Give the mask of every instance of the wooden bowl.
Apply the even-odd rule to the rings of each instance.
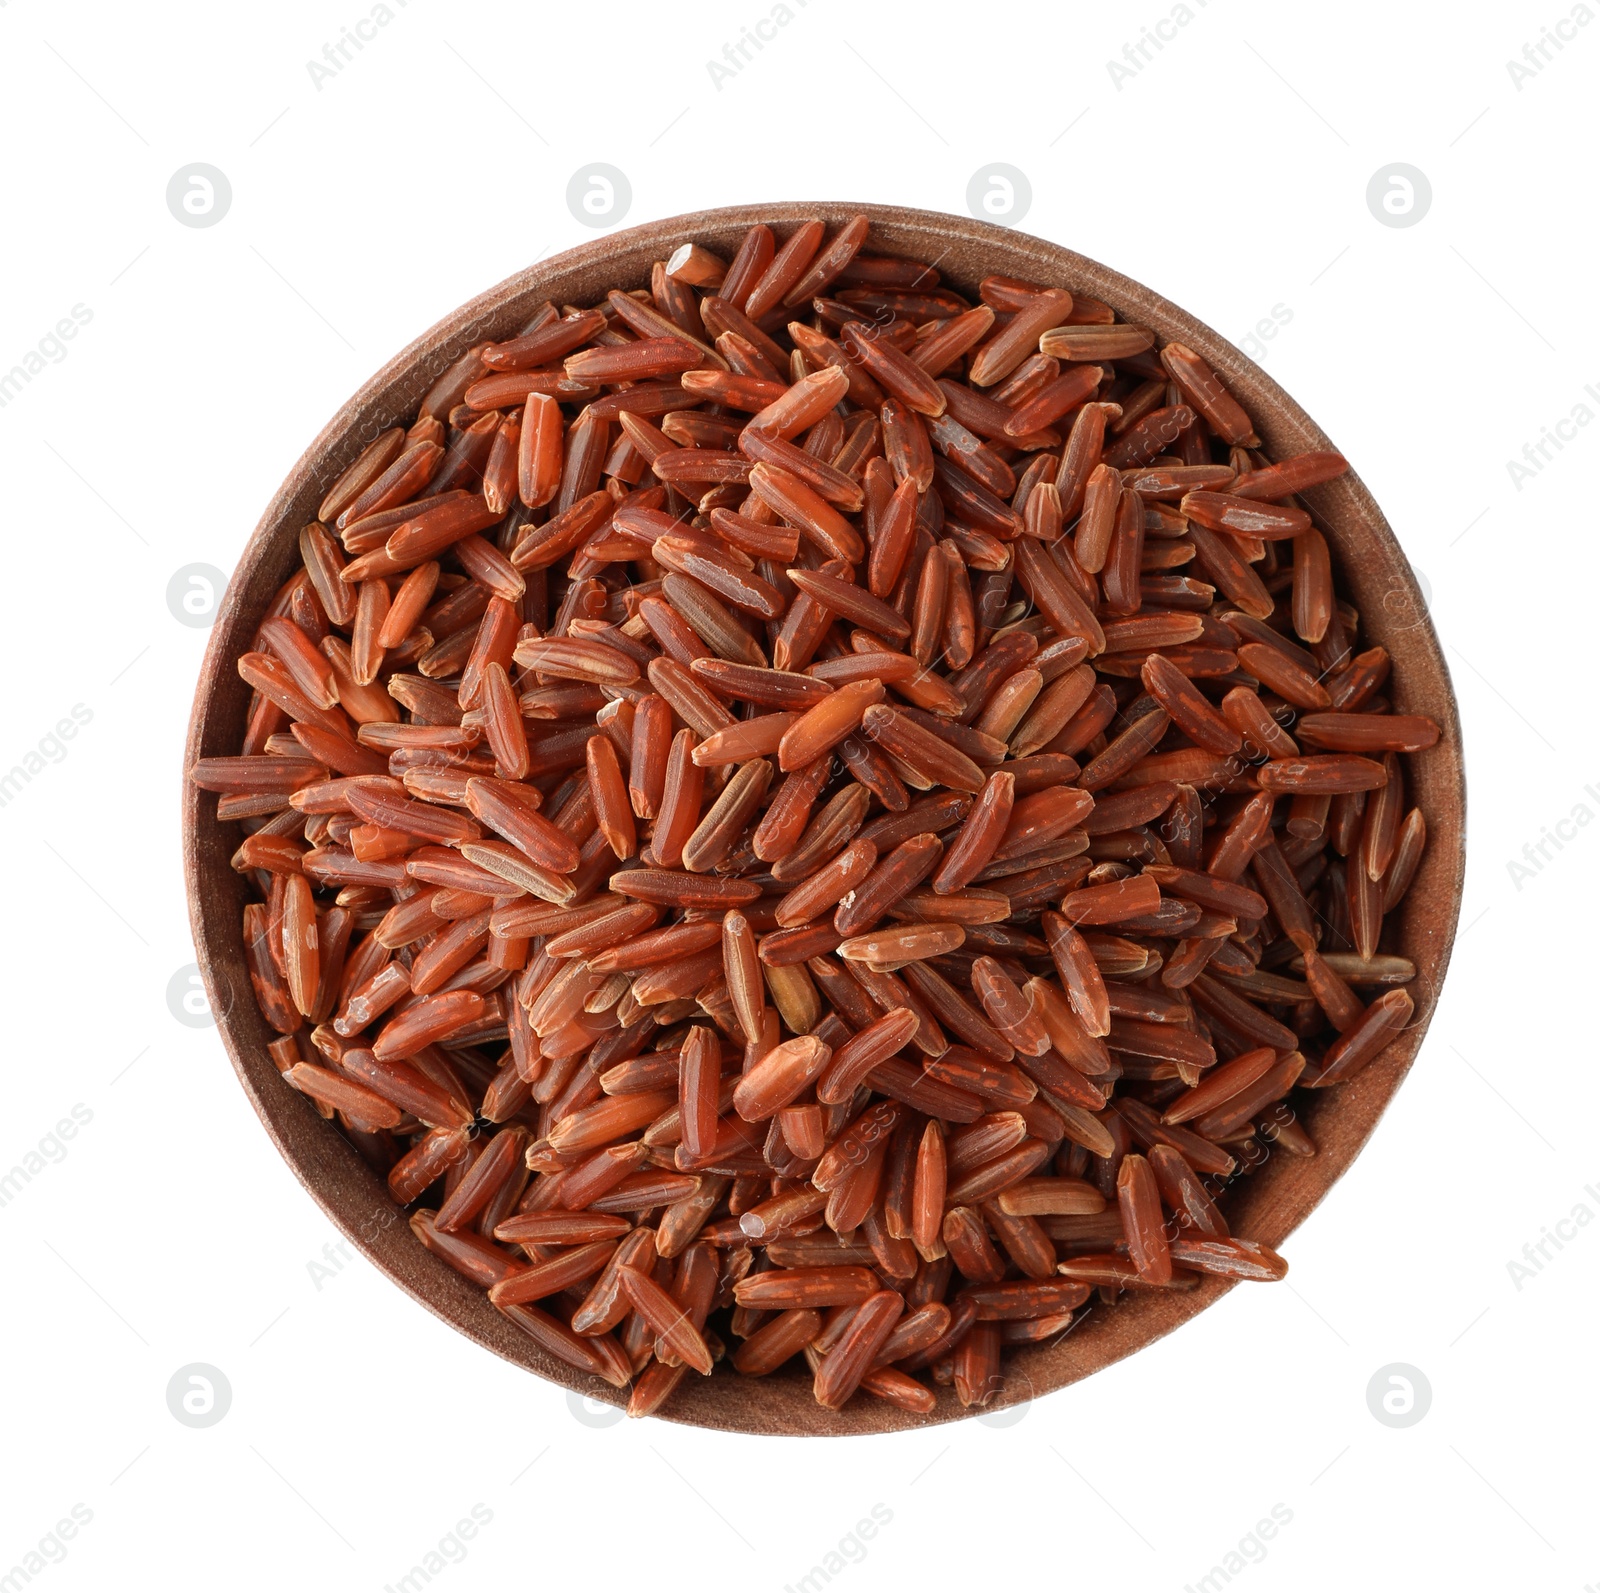
[[[647,286],[651,263],[690,239],[728,255],[749,226],[763,221],[784,235],[805,218],[820,217],[832,228],[864,212],[872,225],[866,249],[934,263],[952,287],[971,295],[984,275],[1004,274],[1081,291],[1111,304],[1120,316],[1195,348],[1246,406],[1272,458],[1335,445],[1273,379],[1215,332],[1145,287],[1063,247],[977,220],[891,206],[789,203],[732,207],[662,220],[604,237],[522,271],[455,311],[385,365],[333,416],[273,498],[239,561],[213,626],[189,726],[185,761],[238,751],[250,692],[234,668],[272,597],[298,564],[297,537],[338,475],[376,434],[410,415],[438,375],[472,343],[510,336],[541,302],[589,304],[614,287]],[[1367,636],[1392,653],[1395,709],[1429,715],[1443,727],[1441,744],[1407,762],[1415,802],[1428,818],[1428,852],[1398,915],[1398,950],[1416,963],[1416,1016],[1408,1031],[1351,1083],[1296,1103],[1319,1152],[1306,1160],[1280,1153],[1229,1192],[1226,1208],[1237,1231],[1280,1247],[1350,1165],[1408,1070],[1431,1017],[1455,932],[1463,882],[1465,797],[1460,727],[1444,657],[1409,565],[1373,498],[1353,473],[1305,494],[1329,533],[1342,590],[1359,609]],[[193,934],[211,1006],[240,1080],[283,1157],[345,1236],[416,1300],[488,1349],[557,1383],[616,1405],[626,1396],[549,1358],[489,1304],[485,1294],[421,1248],[384,1186],[340,1133],[282,1080],[266,1048],[273,1035],[255,1005],[240,940],[245,884],[229,865],[239,831],[214,819],[215,800],[184,781],[184,854]],[[967,1414],[948,1388],[927,1418],[863,1397],[835,1414],[816,1405],[800,1359],[775,1376],[748,1380],[726,1371],[684,1382],[661,1413],[672,1421],[761,1434],[863,1434],[945,1422]],[[1061,1388],[1149,1344],[1217,1301],[1231,1284],[1206,1276],[1193,1292],[1134,1294],[1110,1309],[1097,1305],[1063,1340],[1010,1352],[1006,1385],[989,1412]]]

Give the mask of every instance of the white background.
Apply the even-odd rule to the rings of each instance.
[[[93,1518],[21,1588],[384,1588],[480,1505],[492,1517],[430,1588],[638,1583],[665,1589],[793,1585],[878,1504],[891,1518],[839,1574],[848,1592],[1005,1574],[1052,1587],[1182,1588],[1201,1579],[1278,1504],[1293,1517],[1227,1584],[1319,1590],[1348,1584],[1578,1589],[1600,1579],[1593,1519],[1597,1225],[1576,1226],[1517,1287],[1507,1265],[1578,1205],[1600,1215],[1591,970],[1600,841],[1591,824],[1517,883],[1507,865],[1578,806],[1600,813],[1592,660],[1595,426],[1516,484],[1506,465],[1581,403],[1600,414],[1592,160],[1600,26],[1588,21],[1519,86],[1506,64],[1569,10],[1549,4],[1299,7],[1212,0],[1118,86],[1105,65],[1169,11],[1162,2],[914,9],[814,0],[720,87],[705,64],[769,12],[764,0],[563,9],[413,0],[320,89],[306,64],[367,12],[357,0],[141,7],[0,0],[4,239],[0,263],[0,373],[82,305],[93,318],[0,412],[9,580],[0,769],[22,760],[77,703],[93,717],[0,812],[7,972],[0,1171],[24,1159],[75,1105],[93,1116],[0,1211],[5,1337],[0,1423],[0,1577],[78,1504]],[[598,160],[630,178],[628,224],[709,205],[768,199],[857,198],[964,212],[969,178],[999,160],[1030,178],[1026,227],[1144,280],[1241,344],[1278,306],[1280,330],[1259,357],[1348,453],[1427,581],[1466,723],[1471,809],[1469,884],[1450,981],[1416,1068],[1355,1168],[1290,1243],[1287,1285],[1241,1288],[1174,1337],[1001,1425],[976,1422],[873,1441],[755,1441],[657,1423],[587,1424],[554,1389],[476,1349],[355,1259],[315,1285],[308,1267],[338,1236],[275,1155],[211,1030],[174,1019],[168,985],[194,960],[184,917],[177,812],[183,730],[206,634],[169,610],[168,581],[190,563],[230,570],[270,493],[333,410],[393,352],[459,303],[533,260],[595,236],[567,208],[568,178]],[[197,161],[227,174],[232,209],[210,229],[180,226],[164,199],[171,175]],[[167,1381],[192,1361],[221,1368],[233,1393],[223,1421],[194,1431],[168,1413]],[[1414,227],[1381,226],[1364,197],[1372,174],[1396,161],[1427,174],[1432,208]],[[1368,1380],[1391,1362],[1420,1368],[1433,1392],[1426,1418],[1398,1431],[1369,1413]]]

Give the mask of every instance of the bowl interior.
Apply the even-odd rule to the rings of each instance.
[[[750,225],[764,221],[783,236],[802,220],[819,216],[831,229],[862,213],[872,222],[866,252],[902,255],[935,265],[953,287],[971,296],[986,274],[1014,275],[1094,296],[1128,319],[1196,349],[1244,404],[1272,458],[1335,445],[1271,378],[1219,335],[1145,287],[1060,246],[976,220],[886,206],[788,203],[712,210],[628,229],[531,267],[458,309],[393,359],[341,409],[290,473],[243,552],[215,621],[193,708],[185,762],[238,750],[250,693],[234,668],[273,596],[298,565],[297,536],[339,474],[378,433],[410,414],[443,369],[473,343],[510,336],[543,300],[586,305],[614,287],[647,287],[651,264],[690,239],[727,255]],[[1428,849],[1385,942],[1417,965],[1414,1020],[1406,1033],[1352,1082],[1295,1105],[1319,1152],[1305,1160],[1277,1152],[1227,1192],[1224,1208],[1235,1231],[1279,1247],[1347,1168],[1407,1072],[1432,1014],[1456,926],[1464,866],[1464,789],[1459,722],[1443,655],[1407,562],[1373,498],[1353,473],[1304,494],[1332,545],[1338,581],[1361,615],[1365,644],[1382,643],[1395,660],[1390,690],[1397,711],[1427,714],[1443,727],[1439,746],[1407,759],[1412,799],[1428,817]],[[213,1012],[240,1080],[285,1160],[344,1234],[415,1299],[487,1348],[562,1385],[619,1405],[626,1396],[548,1357],[489,1305],[486,1296],[420,1247],[380,1179],[333,1126],[282,1081],[266,1049],[273,1035],[255,1005],[239,936],[246,888],[228,862],[239,841],[236,825],[216,822],[215,799],[183,783],[184,850],[192,929]],[[728,1375],[686,1380],[661,1413],[668,1419],[714,1428],[767,1434],[864,1433],[927,1425],[967,1414],[947,1388],[927,1418],[864,1397],[833,1413],[815,1404],[803,1361],[759,1381]],[[1209,1276],[1192,1292],[1135,1295],[1088,1312],[1063,1339],[1012,1351],[993,1411],[1071,1383],[1160,1337],[1214,1302],[1231,1285]]]

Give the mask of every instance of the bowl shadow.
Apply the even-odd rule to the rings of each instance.
[[[472,344],[511,335],[542,301],[588,304],[613,287],[647,287],[651,264],[688,239],[726,254],[749,226],[762,221],[783,235],[807,217],[835,226],[864,213],[872,225],[865,249],[933,263],[953,287],[972,296],[983,276],[1002,273],[1084,293],[1200,354],[1253,416],[1264,448],[1273,458],[1336,446],[1274,380],[1225,339],[1153,291],[1071,250],[989,223],[939,213],[872,204],[784,203],[730,207],[670,218],[608,235],[520,272],[454,311],[387,363],[334,416],[288,475],[244,549],[214,621],[189,724],[184,764],[238,750],[250,693],[234,667],[273,597],[298,564],[297,538],[335,479],[378,434],[414,411],[439,374]],[[1352,1082],[1294,1106],[1319,1150],[1311,1159],[1273,1152],[1223,1197],[1234,1231],[1279,1248],[1349,1167],[1412,1065],[1437,1001],[1457,924],[1464,878],[1465,794],[1460,723],[1445,660],[1416,579],[1375,500],[1353,472],[1303,494],[1329,539],[1341,588],[1360,612],[1367,644],[1382,643],[1394,658],[1390,691],[1396,711],[1430,715],[1443,731],[1439,745],[1407,759],[1412,799],[1428,817],[1428,848],[1409,892],[1385,928],[1385,945],[1416,963],[1417,1012],[1407,1032]],[[239,933],[246,886],[230,865],[238,829],[215,819],[215,800],[183,780],[183,850],[191,926],[211,1009],[240,1082],[285,1161],[344,1235],[413,1298],[485,1348],[562,1386],[619,1406],[627,1395],[552,1359],[490,1305],[485,1294],[422,1248],[381,1180],[310,1102],[284,1084],[266,1048],[275,1036],[255,1005]],[[770,1435],[867,1434],[934,1425],[971,1415],[946,1388],[927,1417],[863,1397],[835,1413],[816,1405],[802,1361],[768,1378],[686,1379],[660,1414],[664,1419],[721,1430]],[[1214,1303],[1233,1285],[1207,1276],[1188,1294],[1148,1293],[1091,1309],[1060,1339],[1013,1350],[988,1415],[1066,1386],[1154,1342]]]

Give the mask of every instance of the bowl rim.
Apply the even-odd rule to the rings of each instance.
[[[240,1082],[280,1155],[343,1235],[411,1297],[486,1349],[592,1400],[621,1406],[627,1395],[547,1355],[488,1304],[487,1296],[418,1245],[382,1182],[344,1137],[280,1080],[244,968],[237,921],[244,883],[227,865],[238,835],[186,776],[198,756],[235,751],[242,685],[232,667],[289,566],[296,536],[333,480],[378,430],[409,412],[441,371],[475,342],[507,334],[521,309],[575,282],[627,287],[686,239],[724,247],[757,222],[783,233],[813,217],[833,226],[863,214],[871,224],[865,251],[903,254],[940,267],[947,279],[975,288],[971,266],[1091,293],[1129,319],[1194,348],[1244,402],[1273,456],[1335,445],[1265,370],[1205,324],[1144,285],[1060,245],[983,220],[892,205],[794,201],[723,207],[670,216],[604,235],[516,272],[446,315],[384,364],[333,414],[275,492],[239,557],[213,622],[186,734],[181,805],[186,892],[198,963],[218,1030]],[[1392,688],[1397,705],[1432,715],[1444,731],[1438,747],[1411,758],[1412,796],[1429,819],[1429,848],[1401,911],[1401,938],[1417,966],[1417,1010],[1406,1032],[1355,1079],[1307,1108],[1317,1127],[1316,1157],[1269,1156],[1228,1210],[1249,1213],[1248,1232],[1276,1247],[1309,1215],[1349,1168],[1410,1068],[1437,1003],[1459,917],[1465,870],[1465,782],[1460,720],[1444,655],[1411,568],[1377,502],[1353,471],[1302,496],[1329,537],[1344,593],[1358,597],[1368,646],[1381,639],[1397,662]],[[1159,1339],[1230,1292],[1230,1281],[1207,1276],[1190,1292],[1127,1296],[1110,1309],[1097,1305],[1057,1341],[1014,1351],[1006,1366],[1006,1386],[983,1411],[967,1411],[943,1388],[933,1414],[916,1417],[880,1401],[854,1400],[840,1412],[827,1412],[810,1399],[809,1380],[794,1373],[756,1380],[723,1375],[684,1383],[658,1415],[678,1423],[756,1435],[874,1434],[987,1415],[1066,1386]]]

